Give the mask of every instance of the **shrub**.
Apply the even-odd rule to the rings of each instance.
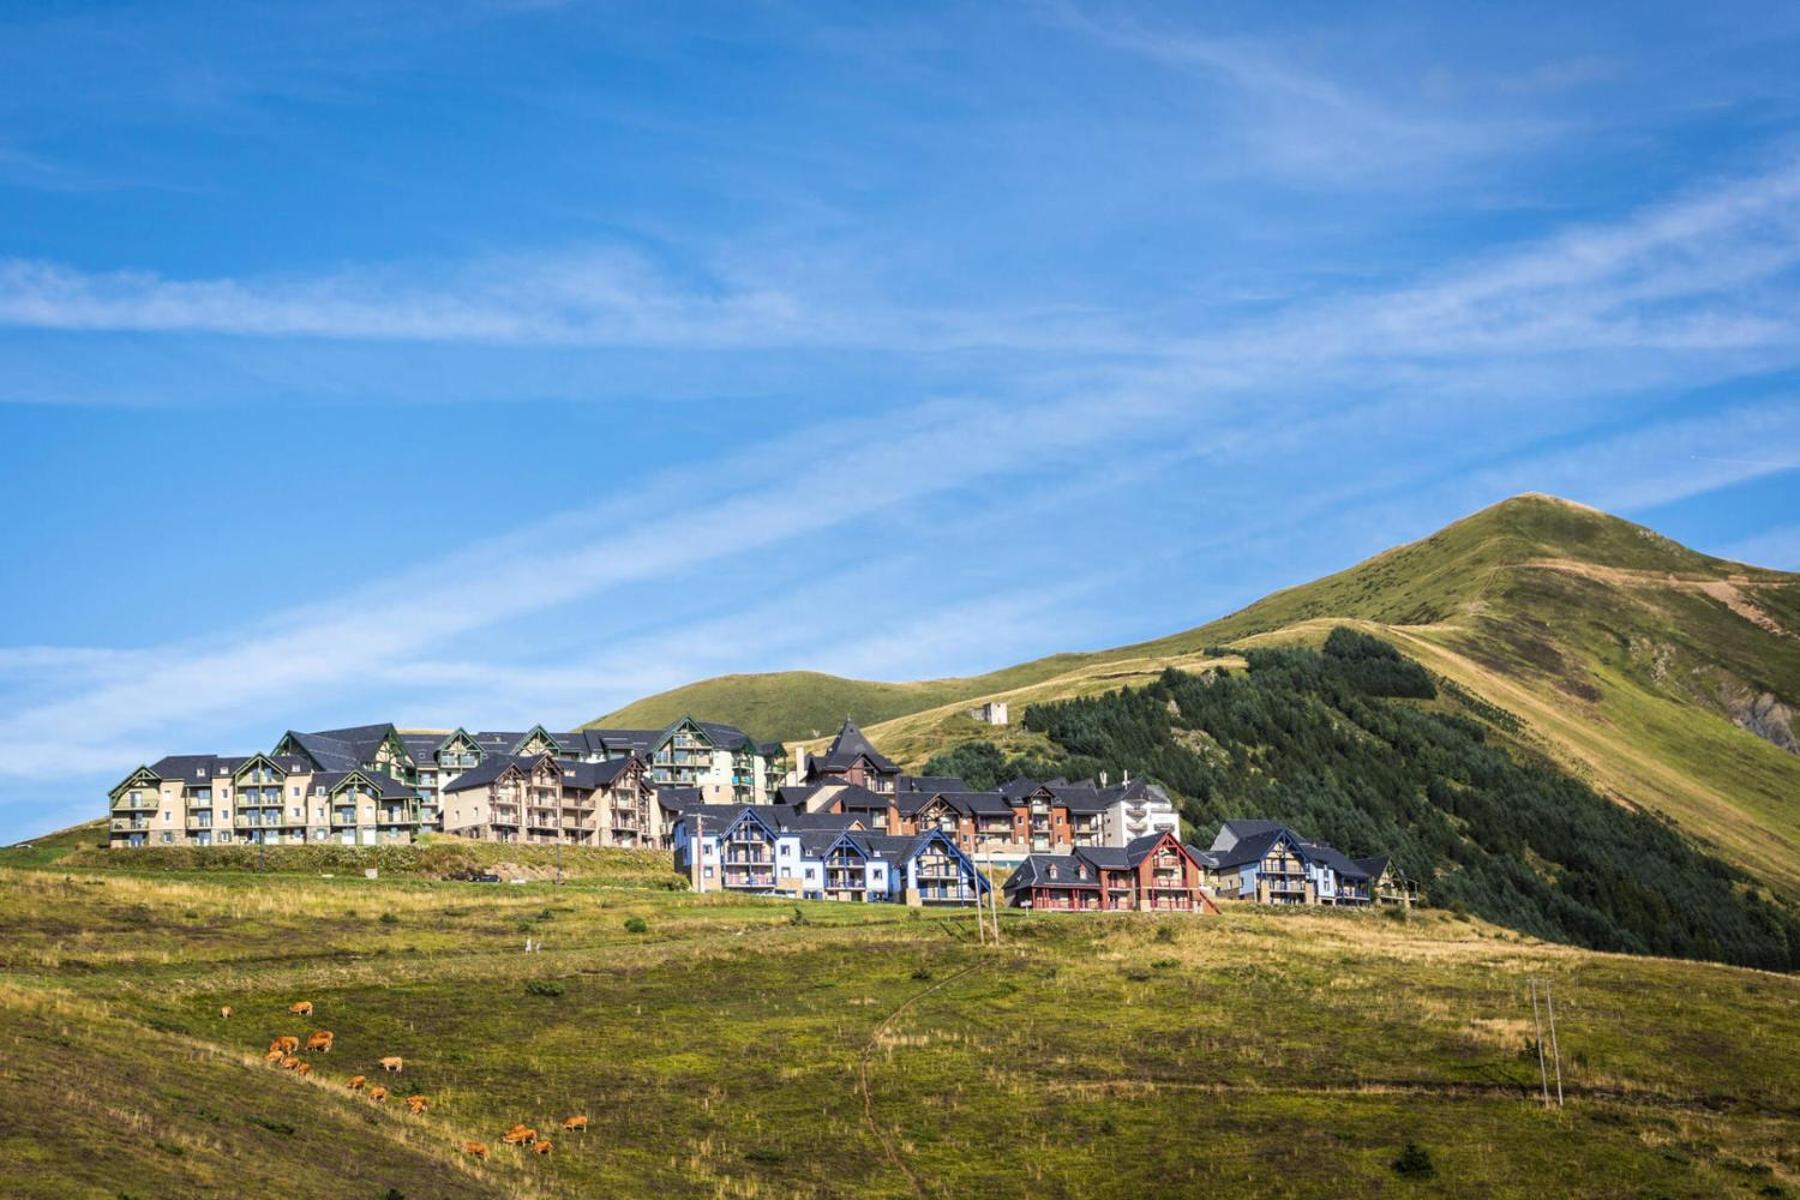
[[[396,925],[400,922],[398,916],[392,912],[384,912],[379,919],[380,923],[386,925]]]
[[[647,932],[649,927],[647,922],[641,917],[634,916],[627,919],[623,924],[627,932],[635,934],[642,934]]]
[[[922,982],[931,980],[934,977],[932,971],[928,968],[921,966],[910,973],[913,980]]]
[[[1430,1179],[1436,1177],[1436,1169],[1427,1150],[1413,1142],[1409,1141],[1391,1165],[1395,1173],[1403,1178],[1419,1180]]]
[[[1155,940],[1160,943],[1173,943],[1176,939],[1176,933],[1174,927],[1169,924],[1158,925],[1155,935]]]
[[[810,924],[809,919],[801,908],[796,905],[788,922],[794,926],[805,926]]]
[[[545,997],[557,997],[563,995],[565,990],[561,985],[548,981],[534,981],[526,982],[525,991],[531,995]]]

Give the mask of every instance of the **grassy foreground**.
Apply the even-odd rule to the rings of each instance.
[[[598,871],[565,887],[88,869],[0,867],[0,1152],[7,1196],[686,1196],[713,1197],[1198,1195],[1756,1196],[1800,1190],[1800,980],[1729,967],[1578,952],[1451,917],[1240,911],[1205,920],[1010,915],[1001,949],[976,945],[971,916],[673,893]],[[1568,1106],[1556,1113],[1538,1106],[1529,977],[1554,985]],[[331,1028],[337,1043],[306,1079],[261,1064],[271,1036]],[[389,1053],[407,1059],[391,1100],[378,1105],[343,1086]],[[519,1120],[555,1139],[546,1157],[499,1146],[497,1135]],[[592,1118],[586,1135],[553,1131],[565,1114]],[[494,1148],[485,1165],[460,1154],[466,1137]],[[1422,1149],[1415,1174],[1395,1171],[1409,1141]],[[415,1090],[432,1104],[416,1118],[397,1099]],[[298,998],[318,1006],[313,1022],[286,1015]]]

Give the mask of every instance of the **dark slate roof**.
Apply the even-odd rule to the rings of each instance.
[[[360,769],[323,772],[313,776],[311,785],[315,788],[324,787],[328,793],[352,775],[363,777],[375,786],[379,797],[385,799],[410,798],[413,794],[412,788],[389,775]]]
[[[782,757],[785,752],[784,744],[779,741],[769,741],[755,744],[756,752],[765,758],[772,759]]]
[[[1184,847],[1193,858],[1201,865],[1209,869],[1214,869],[1218,867],[1218,855],[1214,852],[1202,849],[1190,843],[1185,843]]]
[[[1079,878],[1077,873],[1082,864],[1075,855],[1032,854],[1028,856],[1004,883],[1003,889],[1009,891],[1022,887],[1040,885],[1064,888],[1098,890],[1099,882],[1093,871],[1089,871],[1086,879]],[[1056,878],[1050,876],[1051,868],[1056,868]]]
[[[1142,835],[1128,842],[1126,848],[1134,864],[1141,862],[1167,835],[1161,831]]]
[[[435,766],[435,754],[451,735],[433,733],[431,734],[402,734],[398,735],[415,765],[423,766],[430,765]]]
[[[696,787],[683,788],[664,785],[655,788],[655,795],[658,802],[665,811],[673,813],[682,813],[707,806],[704,801],[702,790]]]
[[[364,760],[354,745],[325,734],[290,731],[287,736],[323,771],[336,771],[354,769]]]
[[[966,792],[972,790],[964,780],[958,777],[940,776],[916,776],[902,774],[896,782],[896,790],[900,792]]]
[[[210,779],[215,772],[215,764],[221,761],[218,755],[211,754],[168,755],[149,766],[149,770],[162,779],[192,781],[203,778]]]
[[[495,781],[505,770],[514,765],[526,770],[542,756],[529,756],[517,757],[503,753],[486,753],[478,765],[463,772],[441,789],[444,793],[457,792],[487,786]]]
[[[588,729],[583,731],[589,745],[598,744],[606,754],[635,753],[641,757],[648,758],[654,745],[663,737],[665,730],[630,729],[617,728],[613,729]]]
[[[1224,822],[1214,841],[1214,849],[1221,849],[1221,842],[1227,840],[1236,840],[1263,835],[1284,828],[1281,822],[1262,819],[1239,819]]]
[[[1372,881],[1378,879],[1388,867],[1390,860],[1390,856],[1377,856],[1351,860]]]
[[[1264,857],[1275,842],[1285,834],[1297,848],[1301,845],[1300,839],[1278,824],[1268,823],[1272,828],[1241,838],[1231,847],[1213,852],[1215,868],[1223,869],[1260,861]]]
[[[626,756],[597,762],[564,762],[560,763],[565,786],[586,790],[593,790],[608,786],[629,770],[632,764],[638,760],[630,756]]]
[[[879,811],[885,812],[893,798],[858,785],[841,785],[831,797],[831,801],[845,811],[853,810],[858,812]],[[784,797],[798,789],[782,788],[779,793]],[[810,793],[819,789],[815,787],[806,790]]]
[[[851,720],[847,719],[824,755],[816,761],[820,769],[827,771],[843,771],[851,767],[859,757],[866,758],[877,773],[899,775],[900,768],[878,750]]]
[[[1084,846],[1076,849],[1074,853],[1095,867],[1113,870],[1129,870],[1141,856],[1133,856],[1126,847],[1110,846]]]
[[[1009,799],[1017,799],[1028,795],[1043,786],[1037,781],[1022,777],[1018,777],[999,786],[998,792]]]
[[[1355,881],[1367,880],[1371,877],[1352,860],[1332,846],[1322,843],[1305,843],[1305,849],[1311,856],[1336,873],[1340,879]]]
[[[1110,807],[1112,800],[1104,796],[1090,785],[1086,784],[1054,786],[1050,789],[1055,800],[1064,805],[1072,813],[1099,813]]]
[[[898,809],[903,815],[916,816],[935,800],[941,799],[961,816],[1012,816],[1013,808],[999,792],[913,792],[896,794],[895,801]]]

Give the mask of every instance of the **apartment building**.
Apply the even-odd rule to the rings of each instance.
[[[360,766],[323,770],[310,754],[275,753],[244,756],[190,755],[170,756],[136,770],[110,792],[109,845],[118,846],[341,843],[355,846],[412,842],[419,825],[418,802],[411,787],[389,775]]]
[[[1002,885],[1008,905],[1040,911],[1183,911],[1218,912],[1217,906],[1202,886],[1202,868],[1191,851],[1169,832],[1144,835],[1123,846],[1080,846],[1065,854],[1030,854]]]
[[[921,905],[970,905],[990,887],[970,858],[939,830],[901,837],[871,832],[855,817],[831,813],[808,813],[788,805],[726,806],[692,804],[676,815],[673,834],[677,869],[688,874],[696,890],[727,890],[835,901]]]
[[[631,756],[599,762],[569,761],[548,752],[520,756],[492,753],[442,787],[444,832],[489,841],[653,848],[661,844],[660,809],[646,780],[647,768],[641,759]]]
[[[1278,905],[1366,906],[1376,902],[1409,905],[1417,901],[1416,888],[1385,858],[1353,859],[1326,843],[1308,840],[1278,821],[1251,819],[1224,822],[1208,850],[1190,849],[1203,870],[1206,883],[1219,897]]]

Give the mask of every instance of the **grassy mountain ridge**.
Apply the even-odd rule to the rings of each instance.
[[[737,676],[699,682],[637,703],[601,721],[616,724],[625,714],[689,712],[789,738],[809,739],[853,715],[890,754],[912,766],[961,741],[993,737],[1011,754],[1036,748],[1031,733],[1014,727],[996,733],[960,714],[978,699],[1006,698],[1017,721],[1026,705],[1149,682],[1168,666],[1191,670],[1218,660],[1209,648],[1320,642],[1334,624],[1347,623],[1390,640],[1434,671],[1521,718],[1520,745],[1546,755],[1608,797],[1660,813],[1692,837],[1791,896],[1800,896],[1800,760],[1794,752],[1792,707],[1800,702],[1800,577],[1700,554],[1642,526],[1555,497],[1527,494],[1484,509],[1434,534],[1313,582],[1280,591],[1226,617],[1161,639],[1097,652],[1058,655],[978,677],[913,684],[872,683],[819,675]],[[828,686],[829,704],[818,706],[808,689]]]

